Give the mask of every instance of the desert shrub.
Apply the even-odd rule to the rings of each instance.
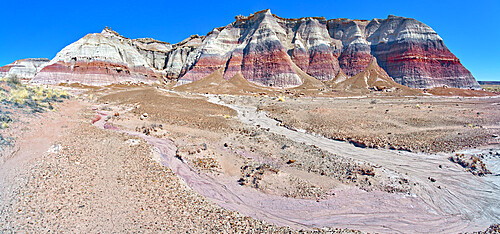
[[[41,112],[47,109],[53,109],[53,103],[58,102],[62,102],[62,100],[71,97],[65,90],[52,89],[39,86],[33,86],[22,84],[16,76],[8,77],[0,78],[0,104],[13,107],[21,108],[26,111]]]
[[[8,93],[4,90],[0,90],[0,102],[1,102],[6,99],[7,99],[8,95]]]
[[[56,102],[62,102],[62,100],[71,97],[66,91],[41,87],[42,86],[32,86],[23,84],[16,76],[11,76],[0,78],[0,129],[9,128],[10,123],[15,121],[12,116],[11,118],[10,112],[5,110],[13,110],[13,108],[18,108],[19,113],[27,113],[42,112],[48,109],[53,109],[52,104]],[[11,145],[15,138],[2,136],[0,131],[0,152],[7,146]]]
[[[64,99],[71,97],[65,90],[52,89],[39,86],[28,86],[21,83],[17,77],[12,76],[10,77],[0,79],[0,102],[4,104],[11,105],[16,107],[23,108],[29,107],[35,112],[40,112],[44,109],[53,109],[52,103],[56,102],[60,102]]]
[[[15,86],[20,85],[21,85],[21,82],[19,78],[15,75],[10,75],[12,76],[7,77],[7,83]]]
[[[10,115],[9,114],[9,113],[2,112],[0,109],[0,122],[5,122],[7,123],[12,122],[12,119]]]
[[[10,146],[14,140],[12,137],[3,137],[0,133],[0,146]],[[0,147],[0,153],[4,148],[5,147]]]
[[[15,89],[11,90],[10,94],[8,98],[9,101],[15,103],[23,105],[26,101],[30,96],[30,94],[27,89],[23,88],[19,89]]]

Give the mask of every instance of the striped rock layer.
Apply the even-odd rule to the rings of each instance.
[[[36,83],[56,84],[61,83],[79,83],[87,85],[109,85],[114,83],[129,82],[155,83],[162,74],[157,73],[149,64],[146,59],[139,51],[132,40],[122,37],[106,28],[102,33],[89,34],[74,43],[70,44],[62,50],[33,78],[31,82]]]
[[[18,60],[10,64],[0,67],[0,77],[15,76],[22,79],[31,79],[51,60],[44,58],[29,58],[25,59]]]
[[[473,76],[448,49],[433,29],[415,19],[391,16],[386,19],[361,20],[339,19],[327,20],[321,17],[311,17],[296,19],[284,19],[272,14],[269,9],[252,14],[248,17],[237,16],[236,21],[224,27],[216,28],[205,36],[192,36],[177,44],[171,44],[148,38],[128,40],[107,28],[100,33],[88,35],[63,49],[34,77],[33,82],[48,83],[77,82],[95,85],[99,85],[129,81],[149,83],[162,79],[177,80],[179,85],[199,80],[208,76],[214,72],[221,70],[225,80],[240,74],[249,81],[259,85],[281,87],[292,87],[301,85],[303,81],[298,73],[305,73],[319,80],[326,81],[334,80],[339,75],[353,77],[367,68],[373,61],[377,61],[379,67],[399,84],[415,88],[428,88],[446,85],[450,87],[465,88],[480,88]]]

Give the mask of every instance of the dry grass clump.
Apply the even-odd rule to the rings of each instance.
[[[13,121],[12,120],[12,119],[10,115],[9,114],[9,113],[4,112],[0,110],[0,129],[3,129],[8,128],[8,124]]]
[[[0,78],[0,130],[8,128],[11,123],[14,122],[14,117],[21,113],[29,113],[42,112],[48,109],[54,109],[52,103],[60,102],[64,99],[69,98],[70,95],[65,91],[45,88],[40,86],[29,86],[22,83],[18,77],[14,76],[10,76],[8,77]],[[11,145],[13,138],[5,136],[0,132],[0,150],[7,145]]]
[[[12,122],[12,119],[10,115],[10,112],[5,112],[0,109],[0,130],[3,129],[5,129],[9,127],[9,123]],[[0,132],[0,154],[4,146],[10,146],[13,140],[12,137],[3,136]]]
[[[33,112],[40,112],[46,109],[53,109],[52,103],[56,102],[60,102],[64,99],[69,98],[70,95],[64,90],[51,89],[40,86],[28,86],[21,83],[18,78],[14,76],[9,76],[11,77],[0,78],[0,103],[20,108],[31,108]]]
[[[14,117],[19,118],[19,114],[26,114],[38,112],[42,112],[48,109],[54,109],[52,103],[62,101],[62,99],[69,98],[69,94],[65,91],[57,90],[36,86],[29,86],[22,83],[18,77],[14,76],[7,76],[9,77],[0,78],[0,130],[6,129],[10,127],[11,123],[15,121]],[[15,138],[4,135],[6,134],[5,130],[0,133],[0,152],[7,146],[11,145]]]

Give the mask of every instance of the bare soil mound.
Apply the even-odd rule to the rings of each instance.
[[[230,129],[231,124],[227,118],[236,115],[235,111],[229,108],[207,102],[204,98],[194,97],[189,98],[169,93],[162,92],[152,88],[150,89],[140,89],[118,92],[103,96],[98,100],[101,102],[128,106],[137,117],[137,118],[146,113],[148,119],[156,121],[162,121],[163,123],[215,130],[220,129]]]
[[[297,66],[293,63],[293,67],[295,71],[299,76],[302,80],[303,84],[295,88],[290,89],[293,90],[317,91],[315,92],[319,91],[318,90],[326,88],[325,84],[319,80],[309,75],[303,71]]]
[[[416,95],[422,93],[420,90],[410,88],[397,83],[378,65],[377,60],[373,58],[372,62],[361,72],[354,76],[346,79],[342,74],[339,75],[338,79],[340,80],[345,79],[345,80],[337,83],[334,85],[332,84],[336,90],[342,90],[363,93],[367,93],[371,90],[378,91],[382,91],[402,94],[409,95]],[[339,80],[336,80],[332,83],[334,83]]]
[[[269,88],[263,87],[252,83],[244,78],[242,74],[238,73],[229,80],[223,79],[223,72],[221,68],[208,76],[200,80],[190,83],[174,87],[174,90],[179,91],[197,93],[224,94],[236,94],[240,95],[243,94],[262,93],[266,93],[274,91]]]
[[[481,90],[464,89],[445,87],[436,87],[434,88],[424,90],[426,91],[426,92],[436,96],[451,96],[472,97],[480,97],[491,96],[495,96],[499,95],[498,93]]]
[[[335,86],[339,83],[345,81],[350,78],[349,76],[345,74],[341,69],[334,79],[330,80],[325,82],[325,85],[330,88],[336,87]]]
[[[223,90],[227,84],[226,80],[223,79],[223,74],[221,69],[215,71],[208,76],[202,79],[186,84],[174,87],[174,90],[178,91],[191,92],[204,93],[208,93],[219,92]],[[230,90],[225,90],[228,91]]]
[[[228,80],[228,83],[233,85],[236,89],[235,91],[241,93],[263,93],[272,92],[273,90],[269,88],[263,87],[253,83],[244,78],[242,74],[238,72],[238,73]]]
[[[423,90],[411,88],[397,83],[378,65],[377,60],[373,58],[372,62],[361,72],[352,77],[347,76],[343,71],[339,72],[334,79],[323,82],[309,75],[293,64],[295,71],[303,81],[303,84],[297,87],[286,89],[280,89],[260,86],[249,81],[239,72],[229,80],[224,79],[222,69],[215,71],[208,76],[200,80],[187,84],[174,87],[173,89],[177,91],[195,93],[240,95],[251,94],[283,95],[302,96],[343,96],[364,95],[368,94],[390,96],[419,96],[425,93],[431,94],[437,96],[459,96],[470,97],[493,96],[498,95],[498,93],[481,90],[476,90],[440,87]]]

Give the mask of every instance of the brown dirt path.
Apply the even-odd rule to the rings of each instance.
[[[67,134],[66,130],[74,126],[79,120],[77,115],[87,104],[76,100],[72,100],[60,104],[56,111],[43,113],[36,117],[20,116],[20,120],[17,126],[12,126],[11,131],[15,131],[18,138],[17,142],[14,147],[6,149],[1,158],[0,165],[0,202],[2,202],[3,192],[14,189],[23,179],[21,175],[25,174],[27,169],[33,162],[42,158],[55,142],[61,141]],[[23,126],[24,123],[29,123],[28,127]]]

